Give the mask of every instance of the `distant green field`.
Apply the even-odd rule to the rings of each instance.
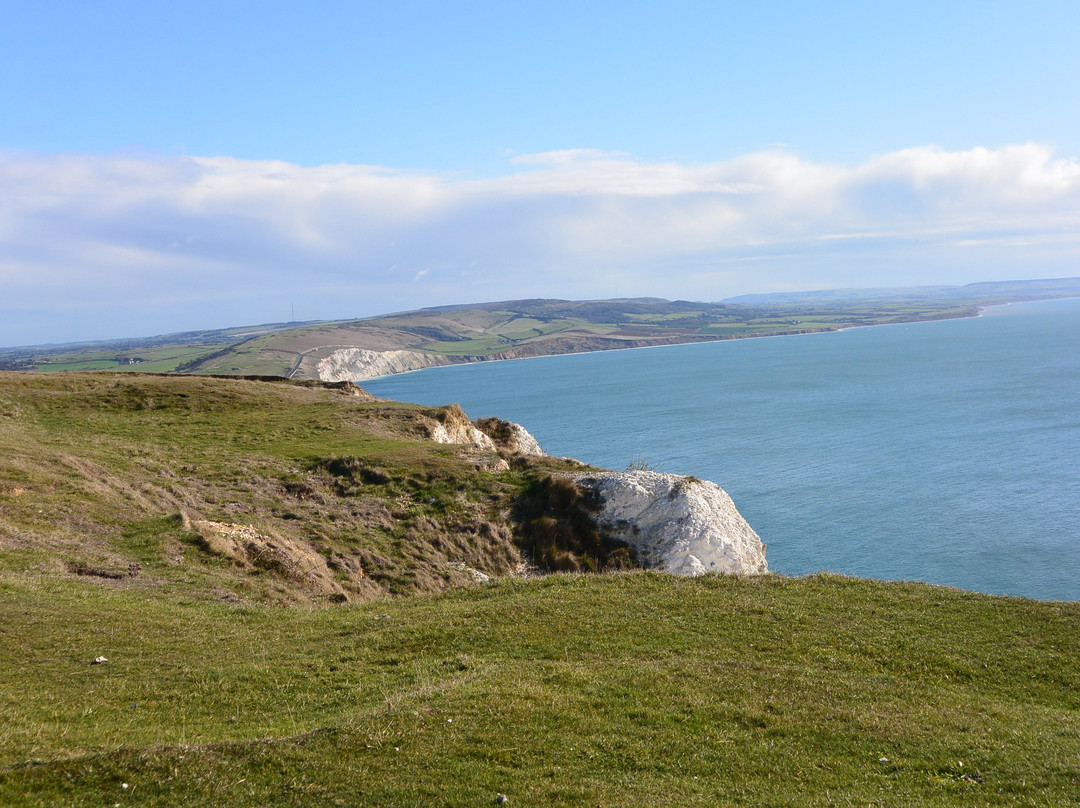
[[[210,353],[213,349],[206,346],[185,346],[180,345],[155,348],[136,349],[122,352],[81,352],[54,356],[33,365],[35,370],[52,372],[99,370],[110,370],[152,372],[168,372],[173,370],[179,365]],[[137,360],[130,363],[129,359]]]
[[[268,355],[257,345],[243,346],[221,358],[207,362],[198,369],[200,373],[225,375],[232,374],[286,376],[291,368],[292,363],[276,356]]]
[[[627,315],[627,319],[631,322],[653,323],[676,322],[682,320],[696,319],[702,316],[707,316],[713,313],[702,310],[681,311],[665,314],[640,314],[632,313]]]
[[[510,346],[510,342],[506,338],[495,336],[483,338],[457,341],[437,341],[424,344],[422,349],[431,353],[453,355],[471,355],[482,356],[500,352],[505,350]]]
[[[514,333],[542,333],[543,329],[546,324],[544,321],[526,317],[517,317],[488,330],[503,336],[509,336]]]
[[[484,356],[505,351],[513,347],[515,343],[539,337],[563,332],[574,329],[579,329],[589,333],[605,333],[613,328],[584,322],[580,320],[562,319],[547,321],[524,317],[516,317],[487,328],[488,336],[456,341],[439,341],[427,342],[422,346],[423,350],[435,353],[451,355],[469,355]]]
[[[744,324],[734,324],[730,325],[719,325],[709,326],[699,329],[696,333],[707,335],[734,335],[741,336],[751,332],[759,332],[762,330],[760,326],[756,326]]]
[[[489,329],[500,336],[513,340],[522,340],[545,335],[557,333],[573,329],[583,329],[590,330],[582,320],[554,320],[545,322],[528,318],[517,318],[494,329]]]

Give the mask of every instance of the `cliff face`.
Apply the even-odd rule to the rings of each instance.
[[[713,340],[718,337],[698,335],[635,337],[566,336],[558,335],[535,342],[527,342],[496,353],[477,355],[456,354],[450,355],[429,353],[421,350],[399,349],[378,350],[346,346],[323,346],[327,351],[334,347],[329,355],[317,360],[312,356],[302,359],[296,370],[295,378],[316,378],[323,381],[360,381],[382,376],[445,365],[516,359],[541,356],[664,345]]]
[[[716,573],[757,575],[767,573],[765,545],[737,510],[729,495],[715,483],[651,471],[631,471],[578,475],[574,482],[596,495],[602,506],[595,520],[601,531],[634,547],[643,566],[681,575]],[[542,457],[543,453],[534,437],[521,425],[499,419],[482,419],[474,424],[456,405],[430,426],[430,438],[436,442],[471,445],[482,451],[495,451],[497,447],[514,454]],[[319,377],[326,381],[366,378],[451,363],[449,358],[407,350],[377,351],[348,348],[340,349],[318,363]]]
[[[647,471],[587,473],[576,477],[577,485],[598,495],[600,506],[596,521],[607,533],[634,546],[643,565],[679,575],[697,575],[712,573],[756,575],[768,572],[765,556],[765,545],[737,510],[729,495],[714,483],[676,475]]]
[[[361,380],[426,368],[439,366],[452,363],[447,359],[439,355],[407,350],[376,351],[359,348],[339,348],[317,364],[317,375],[320,380],[329,382]]]

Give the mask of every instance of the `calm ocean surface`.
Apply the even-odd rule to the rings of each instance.
[[[459,402],[471,417],[495,415],[525,424],[549,454],[570,456],[604,467],[623,469],[637,456],[664,471],[693,475],[720,483],[767,545],[771,570],[794,576],[824,570],[882,579],[923,581],[990,593],[1080,601],[1080,299],[997,306],[978,318],[847,330],[843,332],[552,357],[441,368],[363,382],[375,395],[425,404]]]

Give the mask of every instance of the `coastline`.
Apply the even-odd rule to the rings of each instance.
[[[983,316],[986,311],[990,309],[1002,309],[1018,305],[1035,304],[1047,304],[1064,301],[1080,299],[1080,295],[1046,298],[1035,300],[1022,300],[988,304],[980,307],[979,316]]]
[[[482,359],[473,359],[459,362],[451,361],[444,364],[376,376],[355,379],[351,380],[357,384],[373,380],[390,378],[407,374],[458,366],[486,364],[496,362],[513,362],[554,357],[637,350],[650,350],[698,344],[760,339],[807,337],[838,333],[855,329],[913,325],[965,319],[974,319],[985,316],[988,309],[1009,307],[1021,304],[1044,303],[1080,299],[1080,295],[1032,300],[1018,300],[980,305],[975,313],[929,319],[915,319],[895,322],[842,325],[832,328],[791,333],[767,334],[755,334],[683,341],[658,344],[570,351],[529,356]]]

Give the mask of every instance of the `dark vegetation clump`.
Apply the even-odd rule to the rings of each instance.
[[[347,495],[356,493],[358,487],[364,485],[385,485],[391,481],[389,474],[383,469],[371,465],[362,458],[353,456],[341,456],[337,457],[321,458],[314,462],[314,469],[328,473],[334,480],[340,495]]]
[[[515,503],[512,517],[517,522],[520,548],[542,569],[554,571],[597,571],[626,569],[638,566],[633,548],[623,542],[605,535],[598,529],[593,516],[600,506],[595,494],[581,490],[571,479],[547,475],[531,479]]]
[[[77,562],[68,564],[68,568],[74,575],[95,577],[114,580],[137,577],[141,571],[141,566],[137,563],[131,563],[123,568],[108,568]]]
[[[519,453],[523,450],[519,443],[519,436],[515,429],[517,425],[507,420],[495,417],[477,419],[475,423],[478,429],[492,439],[499,453],[512,467],[523,468],[528,467],[528,461],[514,463],[521,460]]]
[[[490,437],[497,446],[505,446],[514,438],[514,434],[511,428],[511,422],[503,419],[493,417],[477,419],[475,423],[479,429]]]

